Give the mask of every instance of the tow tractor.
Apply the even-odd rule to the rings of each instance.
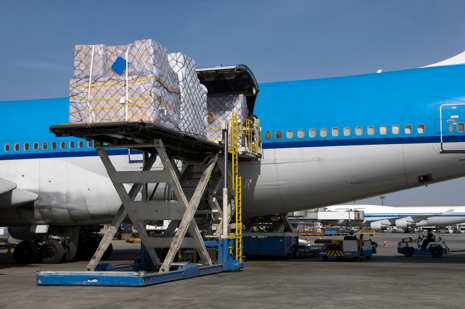
[[[360,240],[354,235],[344,236],[344,240],[328,239],[319,239],[315,240],[315,244],[321,244],[324,246],[320,252],[320,256],[322,256],[324,261],[328,260],[330,256],[334,256],[341,260],[344,257],[355,257],[353,258],[366,257],[367,260],[371,259],[373,254],[376,254],[376,250],[377,244],[371,240],[363,240],[363,234],[360,234]]]
[[[443,237],[439,236],[435,237],[432,241],[426,242],[427,239],[425,235],[419,235],[417,239],[412,239],[412,237],[403,238],[401,242],[398,243],[398,253],[408,257],[415,255],[430,255],[435,258],[440,258],[443,254],[446,255],[451,254],[450,250],[445,243]]]

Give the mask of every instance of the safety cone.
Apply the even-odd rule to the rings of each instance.
[[[383,247],[386,248],[387,246],[387,244],[385,240],[384,239],[384,243]]]

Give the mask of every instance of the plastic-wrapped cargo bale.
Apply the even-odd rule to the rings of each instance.
[[[169,66],[166,48],[153,40],[144,40],[121,46],[87,45],[76,45],[75,60],[75,74],[70,83],[70,115],[69,119],[71,123],[82,122],[139,121],[156,123],[170,128],[179,130],[180,97],[177,76]]]
[[[207,98],[208,121],[208,125],[207,134],[208,140],[217,142],[222,140],[222,135],[221,122],[225,119],[230,121],[233,113],[239,117],[244,119],[248,118],[249,111],[248,110],[246,97],[242,94],[235,95],[212,97]],[[239,142],[243,145],[243,140]]]
[[[208,89],[202,84],[200,84],[201,92],[201,96],[202,106],[205,108],[201,110],[202,115],[202,119],[203,125],[206,129],[206,133],[208,129],[208,114],[207,101]],[[205,139],[207,139],[207,132],[205,135]]]
[[[205,92],[206,88],[202,85],[201,85],[195,70],[195,61],[182,53],[171,53],[168,56],[170,66],[177,75],[179,83],[181,100],[180,107],[180,127],[182,132],[192,136],[194,136],[206,139],[207,137],[207,127],[204,119],[207,113],[206,98]]]

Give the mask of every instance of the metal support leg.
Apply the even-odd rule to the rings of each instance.
[[[294,229],[290,223],[288,219],[288,218],[287,214],[283,213],[279,215],[284,225],[284,231],[287,232],[294,232]]]
[[[121,224],[127,216],[127,213],[124,207],[124,202],[134,200],[141,188],[143,184],[139,183],[135,183],[128,194],[127,194],[123,184],[114,182],[112,181],[123,203],[120,207],[116,215],[106,233],[101,241],[97,250],[86,268],[89,271],[94,271],[101,258],[108,247]],[[101,142],[96,142],[95,147],[109,175],[116,171],[107,153],[103,148]],[[156,160],[156,154],[152,154],[143,168],[143,171],[147,171],[151,169]],[[160,263],[160,261],[153,249],[148,251],[151,258],[154,263]],[[139,228],[141,227],[137,226],[135,227]],[[135,225],[138,225],[134,222]]]
[[[178,201],[182,205],[184,205],[186,210],[174,238],[168,253],[160,269],[160,273],[167,272],[169,271],[171,264],[188,230],[195,241],[203,263],[210,265],[212,263],[207,251],[196,223],[193,219],[196,210],[207,185],[218,158],[218,154],[213,160],[203,174],[192,198],[190,202],[188,203],[176,173],[166,153],[161,140],[155,140],[154,144],[165,168],[167,171],[174,191]]]

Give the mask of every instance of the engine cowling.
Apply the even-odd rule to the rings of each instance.
[[[387,228],[390,224],[389,220],[381,220],[379,221],[371,222],[370,224],[370,228],[374,230],[383,230]]]
[[[410,227],[414,225],[414,223],[411,217],[409,217],[405,218],[397,219],[395,222],[395,226],[399,228],[405,228]]]
[[[9,227],[8,230],[10,235],[14,238],[18,240],[25,240],[32,241],[39,240],[39,238],[37,234],[33,233],[30,232],[30,227],[28,226],[24,226],[22,227]]]

